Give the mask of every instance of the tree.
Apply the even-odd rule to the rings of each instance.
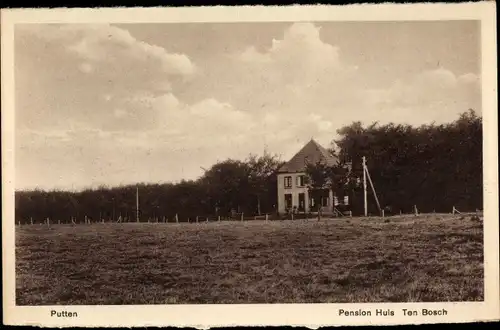
[[[249,184],[251,191],[251,193],[255,198],[257,202],[257,214],[260,215],[262,210],[261,205],[262,198],[265,196],[269,202],[269,200],[276,200],[275,185],[276,187],[276,172],[282,163],[276,155],[270,155],[264,152],[264,155],[260,157],[253,155],[249,156],[246,162],[249,167]]]
[[[311,196],[315,202],[317,206],[318,222],[321,218],[321,209],[322,205],[321,201],[324,195],[325,188],[329,187],[329,178],[331,174],[331,169],[327,165],[322,162],[315,163],[307,163],[305,170],[307,178],[307,185],[309,196]]]
[[[229,213],[233,209],[239,212],[243,211],[248,208],[249,199],[247,197],[249,189],[249,176],[250,170],[248,164],[241,161],[228,159],[228,160],[213,165],[198,182],[202,185],[208,200],[207,203],[212,206],[213,210],[220,210],[225,213]]]
[[[382,125],[374,123],[365,127],[359,121],[338,130],[339,137],[332,142],[333,149],[337,149],[340,162],[337,166],[329,168],[323,164],[308,164],[306,170],[310,179],[308,185],[311,197],[316,198],[319,217],[321,200],[327,187],[331,189],[339,196],[348,193],[353,214],[363,212],[363,192],[357,181],[363,174],[361,157],[366,155],[370,174],[382,206],[409,212],[415,203],[422,212],[450,212],[453,206],[461,210],[474,210],[483,206],[483,147],[482,118],[471,109],[449,124],[413,126],[392,124]],[[276,172],[282,163],[274,156],[265,154],[261,156],[250,156],[244,161],[227,159],[214,165],[199,179],[177,183],[151,184],[139,184],[140,198],[140,210],[143,218],[161,216],[173,217],[177,213],[184,218],[199,215],[217,214],[234,210],[260,213],[264,210],[270,210],[276,204],[277,194]],[[104,219],[112,219],[113,208],[117,214],[135,219],[135,204],[136,184],[119,187],[102,187],[74,192],[32,190],[34,191],[15,191],[15,221],[29,222],[31,217],[38,223],[49,217],[55,220],[69,221],[72,216],[81,220],[86,215],[98,220],[100,214]],[[375,208],[374,199],[369,197],[369,208]]]
[[[448,124],[437,125],[433,124],[418,126],[389,124],[385,125],[372,124],[364,128],[358,121],[337,131],[340,137],[331,143],[338,147],[341,160],[352,162],[352,178],[362,176],[361,157],[366,156],[372,180],[377,189],[382,207],[410,211],[415,203],[422,212],[449,211],[454,206],[459,206],[465,209],[473,210],[482,205],[482,120],[472,109],[460,115],[457,120]],[[362,196],[360,189],[352,189],[355,212],[361,212]],[[369,208],[375,208],[374,199],[369,199]]]
[[[351,201],[355,189],[359,187],[359,176],[356,176],[352,170],[352,166],[350,162],[342,161],[335,165],[328,168],[328,186],[332,191],[334,195],[339,197],[348,196]]]

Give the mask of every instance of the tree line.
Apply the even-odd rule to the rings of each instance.
[[[411,213],[415,204],[420,212],[451,212],[454,205],[458,210],[473,211],[483,208],[483,149],[482,118],[473,110],[462,113],[457,120],[447,124],[433,124],[414,127],[410,125],[394,124],[381,125],[374,123],[365,128],[359,121],[338,130],[339,138],[332,142],[341,161],[350,165],[350,178],[357,178],[344,185],[339,185],[340,189],[344,189],[351,197],[353,213],[363,214],[363,190],[358,181],[363,176],[362,157],[366,156],[367,166],[382,208],[393,213]],[[378,214],[374,195],[368,187],[368,205],[370,214]]]
[[[353,214],[363,214],[363,189],[359,182],[362,177],[362,157],[366,156],[368,169],[382,207],[393,212],[411,212],[415,204],[421,212],[450,212],[453,206],[460,210],[482,209],[483,198],[482,185],[482,119],[472,109],[460,115],[458,119],[448,124],[418,126],[374,123],[364,127],[360,121],[337,130],[338,137],[331,142],[330,151],[338,156],[340,163],[335,169],[328,170],[335,183],[334,189],[337,196],[348,195]],[[27,222],[32,218],[39,222],[47,218],[65,221],[73,217],[81,220],[85,215],[95,221],[100,219],[113,220],[119,219],[136,221],[136,189],[139,190],[140,205],[139,209],[141,221],[166,217],[171,219],[177,214],[184,219],[198,216],[227,216],[235,212],[250,215],[274,213],[277,208],[277,171],[283,163],[278,156],[265,153],[261,156],[251,155],[244,160],[229,159],[216,163],[197,180],[184,180],[178,183],[128,185],[117,187],[103,187],[76,192],[32,190],[15,192],[16,221]],[[378,214],[373,196],[369,193],[369,209],[371,214]],[[320,180],[310,167],[307,171],[313,179]]]
[[[16,221],[27,222],[32,218],[38,223],[47,219],[61,219],[68,223],[73,217],[80,221],[86,216],[94,222],[103,219],[107,221],[136,221],[137,210],[136,203],[136,192],[139,196],[139,221],[156,220],[163,221],[164,217],[172,221],[176,213],[182,222],[200,216],[217,216],[228,217],[235,213],[242,213],[250,215],[268,213],[272,213],[276,206],[277,185],[275,172],[283,163],[278,156],[265,153],[263,156],[251,155],[244,161],[229,159],[217,163],[210,168],[197,180],[183,180],[177,183],[124,185],[119,187],[87,189],[79,192],[34,190],[30,191],[17,191],[15,197]]]

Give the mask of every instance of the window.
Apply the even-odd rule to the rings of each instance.
[[[305,185],[305,176],[303,175],[299,175],[301,176],[297,176],[297,187],[304,187]]]
[[[292,186],[292,178],[291,176],[288,176],[284,177],[284,187],[287,188],[291,188]]]
[[[328,206],[329,200],[329,198],[327,197],[323,197],[322,200],[322,206],[324,207]]]
[[[292,207],[292,194],[285,194],[285,208],[287,209],[291,209]]]

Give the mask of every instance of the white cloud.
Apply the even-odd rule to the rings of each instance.
[[[166,49],[136,39],[126,30],[107,24],[66,24],[62,25],[54,24],[49,24],[45,25],[25,25],[20,27],[22,30],[31,32],[39,37],[52,42],[62,42],[67,50],[77,55],[83,59],[89,61],[109,63],[118,58],[122,61],[129,60],[129,61],[140,62],[145,65],[159,65],[155,68],[162,70],[168,74],[189,75],[194,73],[195,67],[186,55],[182,54],[169,53]]]
[[[239,54],[235,58],[248,66],[247,71],[249,77],[256,77],[264,83],[272,86],[278,84],[299,88],[305,86],[312,87],[328,81],[333,73],[344,75],[346,70],[353,69],[341,63],[338,48],[322,41],[320,37],[320,28],[310,23],[294,23],[286,30],[282,39],[273,39],[271,47],[264,52],[259,52],[253,47],[249,47]]]
[[[40,54],[37,72],[26,74],[25,91],[20,98],[20,119],[37,128],[20,134],[16,142],[22,150],[17,157],[24,173],[36,170],[31,164],[43,164],[47,171],[53,166],[55,175],[44,178],[49,186],[53,182],[107,182],[118,185],[122,180],[137,181],[161,181],[195,177],[201,173],[199,166],[208,167],[218,160],[245,157],[250,153],[262,153],[264,146],[287,159],[312,137],[327,146],[336,133],[336,129],[355,121],[407,122],[418,124],[425,122],[454,120],[458,113],[473,107],[480,113],[480,77],[472,73],[458,75],[444,68],[420,72],[414,76],[404,75],[389,86],[367,85],[363,66],[345,60],[339,47],[323,41],[320,28],[308,22],[289,25],[281,38],[272,41],[267,50],[250,46],[239,52],[210,59],[198,69],[185,54],[172,54],[165,49],[136,39],[128,31],[107,25],[84,25],[31,27],[33,37],[44,42],[38,44],[31,39],[26,44],[34,45],[31,54]],[[36,178],[26,176],[25,183],[35,182]],[[188,84],[184,84],[186,76],[191,78]],[[78,169],[71,170],[72,164],[77,164]],[[23,107],[24,100],[32,100]],[[33,151],[37,150],[36,162]]]
[[[141,96],[135,100],[150,107],[155,112],[158,122],[157,130],[170,134],[175,134],[185,139],[188,135],[190,140],[199,146],[200,140],[210,144],[212,140],[217,139],[222,135],[228,134],[233,137],[244,133],[248,133],[254,126],[254,118],[249,114],[233,108],[230,104],[221,102],[212,98],[208,98],[191,105],[183,103],[177,99],[174,95],[169,93],[159,96]]]
[[[453,72],[443,68],[425,71],[410,79],[396,82],[387,89],[373,89],[365,92],[366,98],[365,106],[370,106],[374,109],[377,116],[383,114],[383,121],[392,121],[419,124],[429,123],[435,121],[440,123],[455,120],[461,112],[466,111],[470,108],[474,108],[477,112],[481,112],[480,86],[478,77],[473,74],[466,74],[457,77]],[[375,116],[368,116],[373,120],[377,120]]]
[[[267,63],[271,62],[271,58],[268,54],[264,54],[257,51],[254,46],[250,46],[242,52],[241,53],[236,55],[241,61],[248,62]]]
[[[469,84],[478,85],[480,81],[479,79],[481,79],[475,74],[471,73],[467,73],[458,77],[458,82],[465,85]]]
[[[121,118],[125,116],[126,116],[127,112],[122,109],[117,108],[117,109],[114,110],[114,115],[119,118]]]
[[[81,63],[79,66],[80,71],[82,71],[84,73],[91,73],[93,70],[93,66],[91,64],[87,63]]]
[[[272,46],[265,51],[259,52],[251,46],[235,57],[237,64],[228,71],[235,73],[229,79],[232,90],[236,90],[235,97],[229,99],[236,105],[254,112],[262,111],[276,113],[286,121],[292,118],[303,118],[311,113],[321,116],[321,124],[309,134],[314,135],[328,130],[333,135],[335,129],[356,120],[368,122],[379,120],[388,122],[393,120],[416,123],[453,120],[461,112],[466,111],[469,107],[480,108],[479,77],[471,73],[458,76],[451,71],[444,68],[425,71],[413,76],[405,77],[389,86],[370,86],[366,84],[363,70],[358,65],[348,64],[342,59],[340,48],[322,41],[321,29],[310,23],[297,23],[292,25],[285,31],[282,39],[272,41]],[[248,83],[240,77],[250,77],[255,83]],[[239,95],[238,90],[244,91]]]
[[[25,37],[29,36],[44,41],[43,47],[40,51],[51,52],[60,57],[64,52],[68,57],[67,62],[72,56],[81,72],[99,71],[95,78],[100,80],[101,89],[111,82],[127,90],[141,88],[148,91],[158,91],[163,92],[171,89],[170,80],[175,77],[189,78],[197,71],[193,62],[184,54],[176,54],[156,45],[152,45],[136,39],[126,30],[106,24],[38,24],[36,25],[22,25],[18,27],[19,34]]]
[[[22,122],[30,121],[29,125],[46,126],[53,128],[58,125],[63,126],[66,119],[80,120],[85,124],[105,130],[148,130],[154,128],[158,119],[148,107],[137,107],[135,102],[130,102],[131,96],[146,94],[158,95],[172,92],[172,79],[189,79],[196,71],[194,63],[184,54],[172,53],[161,47],[137,40],[126,30],[105,24],[37,24],[35,25],[20,25],[16,33],[18,40],[23,42],[22,52],[31,47],[31,52],[40,54],[37,58],[39,67],[24,84],[26,89],[34,92],[24,96],[19,104]],[[30,101],[36,97],[45,101],[41,103]],[[45,113],[32,106],[36,103],[36,106],[46,109]]]

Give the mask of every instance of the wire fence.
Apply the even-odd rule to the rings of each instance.
[[[43,219],[32,217],[23,220],[18,220],[16,225],[20,226],[27,225],[44,225],[48,226],[57,225],[83,225],[113,223],[161,223],[165,224],[178,223],[190,224],[203,223],[226,222],[261,221],[305,220],[323,218],[366,218],[363,216],[353,216],[351,211],[347,211],[341,212],[336,209],[331,212],[325,213],[318,216],[318,212],[308,212],[296,213],[290,212],[282,214],[272,213],[267,213],[259,215],[245,215],[245,213],[235,213],[225,216],[206,215],[190,216],[179,214],[169,217],[164,216],[144,218],[119,217],[116,219],[108,218],[94,219],[88,216],[78,217],[71,217],[67,219],[52,219],[48,217]],[[453,207],[450,213],[438,213],[434,212],[428,213],[419,213],[416,206],[413,213],[402,213],[387,215],[377,215],[369,214],[368,217],[374,218],[420,216],[437,215],[441,214],[444,215],[471,216],[480,220],[483,216],[482,210],[468,211],[460,211]]]

